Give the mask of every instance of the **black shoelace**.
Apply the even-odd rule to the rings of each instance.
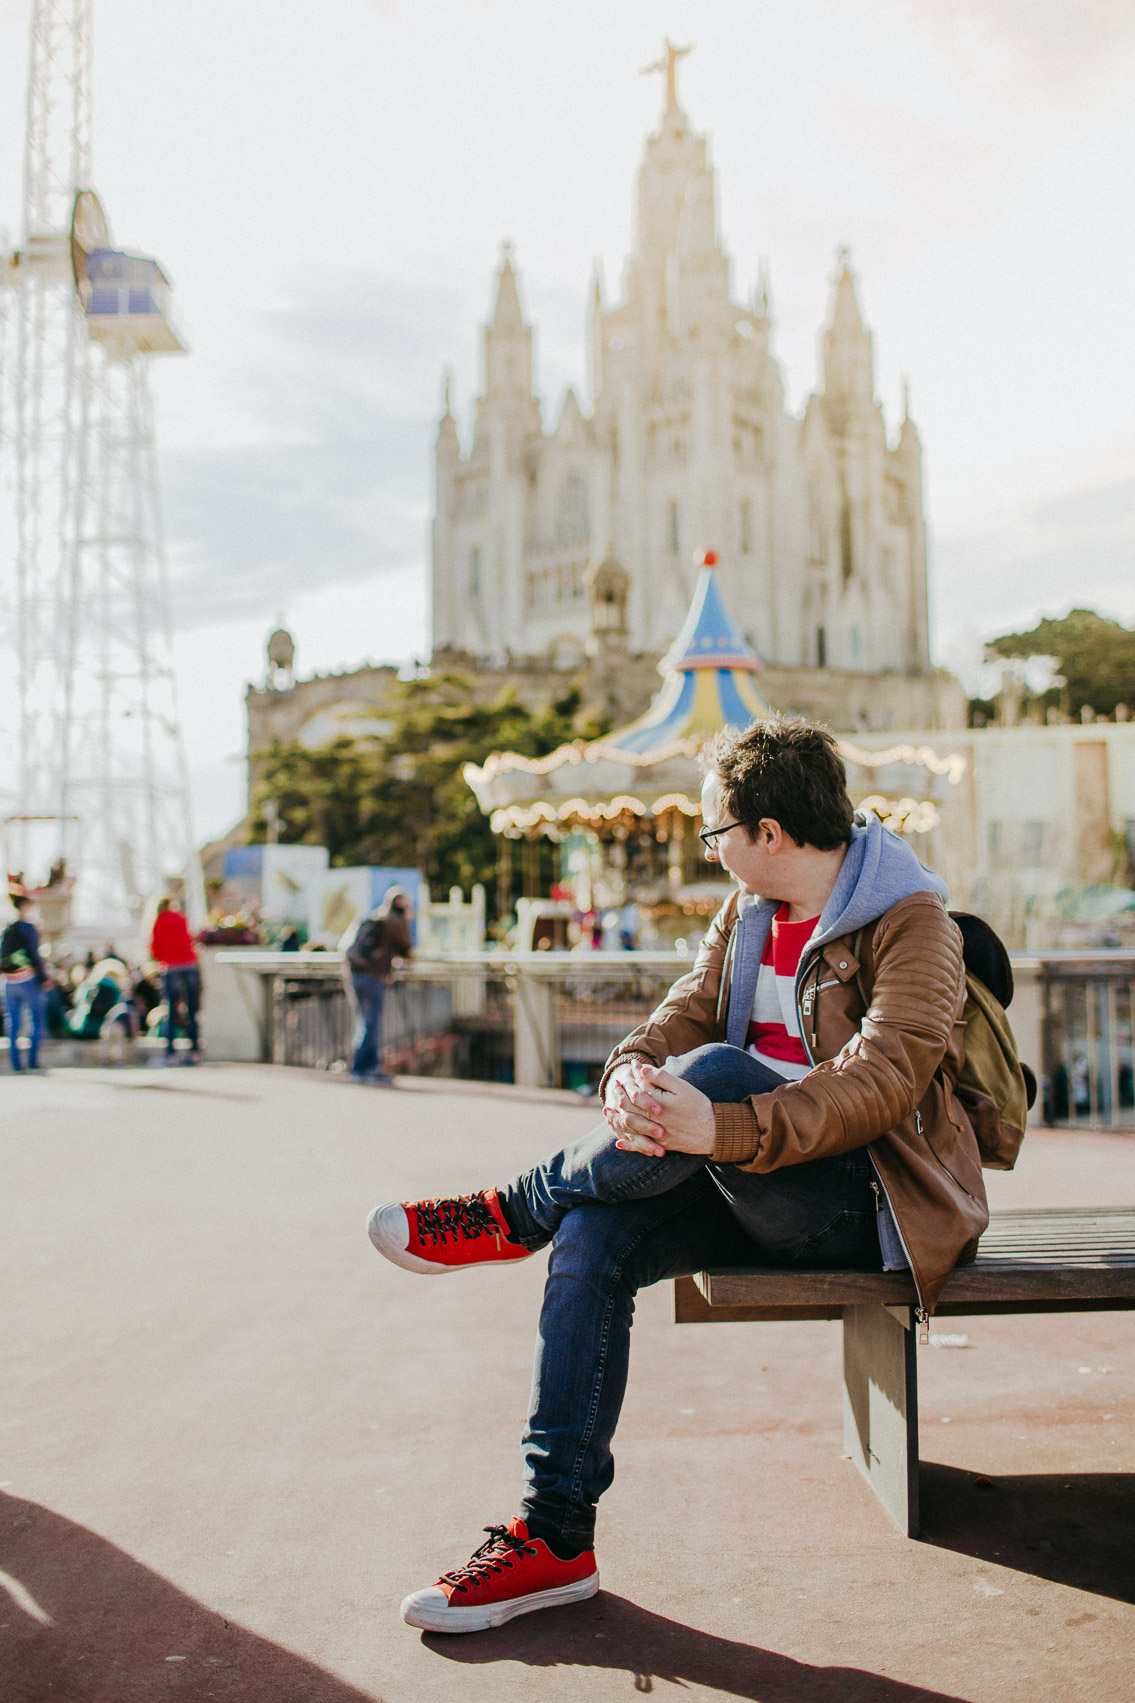
[[[451,1584],[455,1590],[464,1591],[492,1573],[499,1573],[513,1566],[520,1556],[537,1554],[536,1547],[510,1532],[507,1526],[501,1525],[483,1528],[488,1534],[486,1541],[474,1553],[465,1567],[443,1574],[438,1582]]]
[[[418,1239],[443,1245],[451,1236],[455,1242],[459,1236],[467,1240],[473,1240],[484,1234],[499,1236],[501,1232],[485,1201],[484,1190],[465,1197],[441,1199],[424,1203],[418,1207]]]

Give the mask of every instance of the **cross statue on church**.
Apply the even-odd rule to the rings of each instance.
[[[679,58],[689,54],[693,49],[693,43],[683,47],[676,46],[668,38],[664,38],[663,55],[655,62],[641,69],[641,74],[665,73],[666,81],[666,100],[665,112],[668,116],[678,110],[676,82],[676,66]]]

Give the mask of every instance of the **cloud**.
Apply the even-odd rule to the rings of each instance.
[[[833,129],[841,145],[855,149],[866,155],[899,197],[898,213],[905,242],[909,245],[912,223],[926,234],[972,226],[986,214],[982,189],[995,149],[991,142],[978,134],[936,124],[898,105],[873,102],[847,90],[834,93],[828,106]]]
[[[1069,105],[1093,99],[1135,60],[1135,9],[1129,0],[928,0],[893,0],[903,15],[930,34],[969,81],[1029,98]]]
[[[975,641],[1034,624],[1041,614],[1061,614],[1071,607],[1085,605],[1129,623],[1135,618],[1135,476],[1125,475],[1088,485],[993,516],[979,526],[942,535],[935,542],[932,565],[937,653],[947,662]]]
[[[176,622],[179,629],[250,616],[269,618],[295,597],[332,584],[351,584],[415,563],[425,569],[434,409],[444,351],[452,346],[455,309],[443,293],[357,278],[342,278],[319,292],[295,292],[286,303],[247,315],[249,349],[239,369],[226,370],[224,384],[242,424],[235,442],[184,441],[163,455],[163,478]]]

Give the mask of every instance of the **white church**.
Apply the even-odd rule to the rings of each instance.
[[[890,441],[875,390],[872,335],[863,322],[846,250],[839,255],[822,345],[821,383],[799,417],[786,408],[783,376],[771,350],[767,290],[761,285],[751,305],[735,303],[716,218],[715,178],[706,146],[678,102],[675,49],[666,43],[664,108],[659,129],[647,138],[638,180],[635,246],[627,262],[623,300],[607,305],[597,279],[590,308],[590,411],[569,391],[554,429],[546,430],[533,384],[533,330],[524,317],[511,250],[506,244],[484,340],[484,373],[470,445],[463,449],[448,398],[437,436],[432,578],[434,650],[496,661],[543,658],[557,671],[581,666],[594,625],[588,578],[612,556],[627,575],[627,651],[658,657],[672,641],[688,609],[700,548],[717,551],[720,589],[738,625],[771,670],[889,678],[887,714],[847,702],[848,690],[810,691],[803,677],[790,708],[814,708],[844,725],[949,725],[963,708],[957,684],[930,666],[920,439],[908,415]]]

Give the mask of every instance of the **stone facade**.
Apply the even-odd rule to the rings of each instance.
[[[506,246],[484,342],[484,380],[468,447],[463,449],[448,398],[437,436],[433,571],[433,643],[483,659],[536,655],[560,670],[583,665],[592,628],[587,578],[601,559],[613,556],[628,574],[628,654],[661,655],[675,635],[689,606],[698,549],[716,550],[722,594],[750,643],[775,670],[830,671],[832,691],[815,680],[788,689],[785,700],[804,710],[822,702],[837,725],[884,724],[871,702],[875,677],[919,681],[916,691],[890,692],[885,716],[893,724],[955,724],[964,717],[960,690],[930,667],[920,439],[908,414],[890,442],[875,391],[872,337],[863,322],[847,253],[839,254],[821,346],[822,383],[798,417],[786,409],[783,376],[770,350],[770,313],[763,283],[748,303],[735,302],[716,220],[714,175],[706,145],[680,107],[671,73],[660,128],[647,139],[638,184],[636,245],[627,263],[624,300],[607,306],[597,279],[590,310],[590,412],[569,391],[554,429],[545,430],[533,380],[533,330],[524,317],[511,250]],[[781,700],[770,670],[768,696]]]

